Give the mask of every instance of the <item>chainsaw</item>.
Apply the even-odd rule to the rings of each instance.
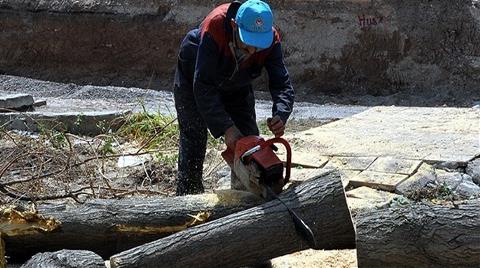
[[[307,242],[311,248],[316,248],[316,242],[313,233],[307,224],[277,196],[282,192],[284,185],[290,180],[292,161],[292,154],[290,145],[285,139],[278,137],[266,140],[258,136],[247,136],[239,139],[236,143],[234,151],[229,148],[222,152],[222,156],[235,174],[249,192],[261,197],[267,201],[278,200],[285,206],[292,217],[296,230]],[[278,149],[275,144],[282,144],[286,150],[286,163],[285,168],[283,163],[275,153]]]

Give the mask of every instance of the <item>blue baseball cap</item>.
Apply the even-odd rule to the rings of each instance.
[[[259,0],[248,0],[239,7],[236,17],[236,22],[238,26],[240,39],[244,43],[251,46],[263,49],[270,47],[273,41],[273,14],[268,4]]]

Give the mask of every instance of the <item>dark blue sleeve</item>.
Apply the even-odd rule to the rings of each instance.
[[[220,53],[217,45],[207,31],[204,35],[199,45],[194,76],[193,89],[196,102],[201,115],[205,121],[212,135],[216,138],[224,135],[225,131],[234,124],[230,117],[225,110],[225,108],[218,90],[216,75],[217,62],[220,56]]]
[[[280,43],[276,43],[273,47],[265,62],[265,67],[268,73],[269,79],[269,89],[273,100],[272,115],[279,115],[283,122],[286,123],[292,111],[294,102],[294,90],[290,80],[289,75],[284,63],[282,49]]]

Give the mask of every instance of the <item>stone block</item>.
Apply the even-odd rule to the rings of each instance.
[[[290,180],[291,184],[296,185],[303,183],[304,181],[314,177],[317,177],[328,172],[332,172],[332,169],[322,168],[321,169],[317,168],[300,168],[292,168],[291,173],[291,178]],[[344,189],[349,184],[349,180],[355,176],[360,173],[360,171],[352,170],[342,170],[338,169],[337,171],[340,175]]]
[[[376,157],[332,157],[325,166],[324,168],[337,168],[341,170],[364,170],[366,169],[375,161]]]
[[[0,110],[4,110],[4,112],[7,110],[11,110],[22,111],[27,109],[33,105],[34,101],[32,96],[28,94],[11,94],[13,95],[8,95],[0,96]]]
[[[426,186],[431,183],[435,183],[436,179],[435,170],[432,166],[424,163],[420,167],[417,172],[402,182],[396,187],[395,192],[399,194],[406,195],[422,189]]]
[[[355,186],[368,186],[368,187],[380,189],[393,192],[397,186],[406,179],[408,178],[408,175],[401,174],[385,173],[370,171],[367,170],[362,172],[350,180],[350,185]]]
[[[454,191],[457,187],[464,179],[462,173],[456,172],[449,172],[444,170],[436,169],[436,179],[438,184],[440,185],[445,184],[450,190]]]
[[[393,173],[411,175],[416,171],[422,162],[421,160],[417,160],[403,159],[391,157],[378,157],[368,168],[367,170],[371,171],[387,173]]]
[[[295,166],[299,166],[309,168],[320,168],[324,166],[328,161],[329,157],[328,156],[318,155],[319,154],[315,152],[301,151],[293,151],[292,149],[292,165]],[[286,161],[286,153],[280,144],[278,153],[276,154],[283,160],[281,161]]]
[[[480,197],[480,186],[479,186],[471,181],[465,180],[464,180],[456,187],[455,192],[460,198],[464,199],[475,198]]]
[[[59,131],[63,131],[75,134],[88,135],[96,135],[107,132],[108,129],[115,130],[121,125],[124,119],[131,111],[97,111],[95,112],[87,112],[81,113],[77,112],[61,113],[53,113],[47,112],[43,113],[39,112],[15,113],[8,113],[4,114],[0,113],[0,125],[4,125],[5,128],[9,130],[19,130],[37,132],[43,129],[55,129]]]
[[[474,160],[469,162],[466,168],[466,173],[472,177],[473,182],[477,184],[478,185],[480,185],[480,158],[478,158]]]

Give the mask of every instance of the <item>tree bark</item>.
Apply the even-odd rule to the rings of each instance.
[[[258,263],[272,258],[308,248],[304,240],[297,234],[292,220],[285,206],[277,199],[259,206],[227,216],[222,218],[137,247],[110,257],[111,268],[130,267],[238,267]],[[339,173],[329,173],[323,176],[310,180],[281,194],[280,198],[302,218],[311,228],[317,241],[317,249],[348,249],[355,248],[355,233]]]
[[[419,204],[376,210],[361,211],[355,217],[357,224],[357,255],[359,267],[478,267],[480,263],[480,199],[463,202],[456,208],[430,204]]]
[[[53,231],[44,232],[38,228],[41,224],[31,221],[27,224],[16,224],[0,223],[0,229],[7,229],[9,225],[16,227],[3,235],[6,245],[6,253],[13,261],[25,261],[36,253],[64,249],[90,250],[105,258],[122,251],[169,235],[195,225],[223,217],[227,215],[253,207],[265,201],[247,192],[226,190],[210,194],[163,198],[134,198],[118,200],[93,200],[81,205],[56,204],[46,204],[38,207],[38,213],[46,217],[52,217],[61,223],[59,228]]]

